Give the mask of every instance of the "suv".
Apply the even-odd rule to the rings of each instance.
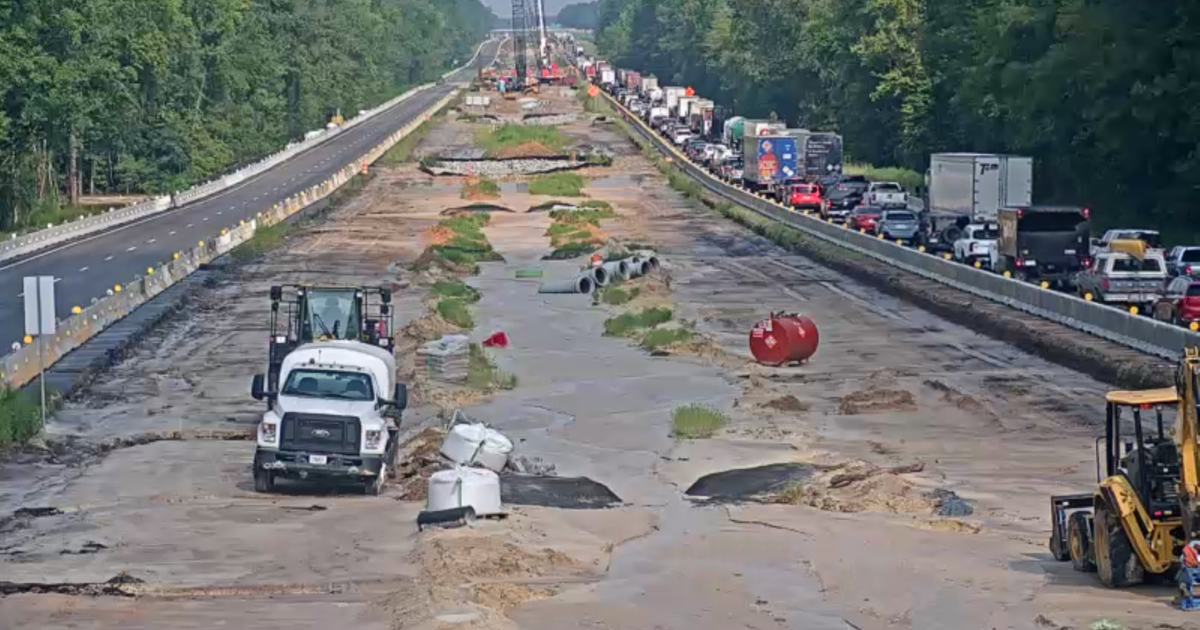
[[[1173,277],[1200,275],[1200,247],[1192,246],[1175,246],[1166,256],[1169,275]]]
[[[912,211],[890,209],[883,212],[880,219],[876,224],[875,234],[891,240],[901,240],[911,243],[916,241],[919,233],[919,220]]]

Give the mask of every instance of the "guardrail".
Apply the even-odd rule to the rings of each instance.
[[[1035,315],[1143,352],[1171,360],[1177,360],[1184,348],[1200,346],[1200,334],[1144,316],[1136,316],[1121,310],[954,262],[825,221],[817,217],[797,212],[778,202],[724,182],[693,162],[608,94],[601,91],[602,95],[639,135],[669,157],[687,174],[716,195],[822,240],[971,294]]]
[[[0,243],[0,262],[29,254],[48,247],[90,234],[99,232],[205,198],[238,185],[304,152],[328,141],[412,97],[436,85],[430,82],[412,89],[346,121],[339,127],[323,130],[319,134],[300,142],[291,144],[279,151],[229,174],[170,196],[160,196],[149,201],[87,217],[20,236],[15,235]],[[477,47],[475,54],[464,66],[448,72],[441,77],[446,79],[473,64],[489,41],[485,41]]]
[[[457,97],[460,89],[456,88],[431,107],[355,160],[349,163],[323,182],[299,193],[257,214],[255,219],[222,229],[219,235],[198,243],[195,248],[174,254],[171,261],[147,269],[145,275],[133,278],[128,284],[112,286],[107,295],[86,308],[76,308],[75,314],[58,322],[56,336],[43,342],[44,364],[49,366],[178,281],[193,273],[203,264],[223,255],[253,237],[257,230],[283,221],[331,194],[361,171],[363,163],[373,163],[402,139],[414,131]],[[19,388],[36,378],[40,370],[37,344],[27,344],[0,359],[0,383]]]

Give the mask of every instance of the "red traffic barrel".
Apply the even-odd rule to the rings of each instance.
[[[789,363],[805,361],[815,354],[819,340],[819,334],[814,322],[806,315],[779,312],[771,313],[769,317],[756,323],[750,333],[749,344],[752,355],[761,364],[777,366]]]

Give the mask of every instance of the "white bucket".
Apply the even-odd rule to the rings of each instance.
[[[502,434],[481,424],[459,424],[452,428],[441,445],[440,452],[456,464],[478,464],[497,472],[503,470],[509,455],[513,450],[513,443]]]
[[[464,467],[458,467],[451,470],[438,471],[429,478],[427,489],[427,511],[436,511],[471,506],[478,517],[496,514],[502,512],[499,476],[490,470]]]

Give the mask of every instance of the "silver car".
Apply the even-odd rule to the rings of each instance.
[[[897,239],[909,242],[915,241],[919,230],[919,221],[915,213],[905,210],[885,210],[876,225],[876,234],[891,240]]]

